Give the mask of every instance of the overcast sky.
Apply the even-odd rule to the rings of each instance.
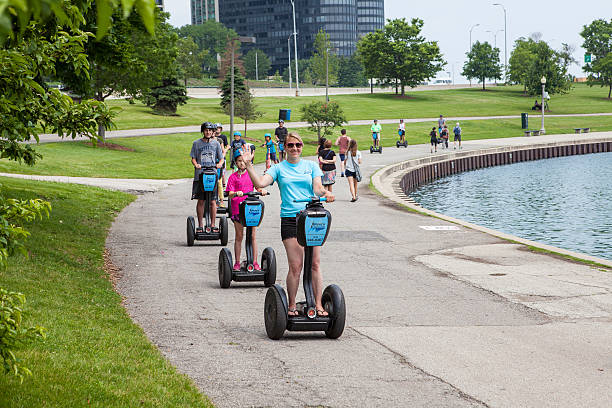
[[[448,65],[443,69],[451,74],[440,73],[438,77],[451,76],[454,68],[455,81],[460,82],[459,73],[465,59],[465,54],[469,47],[469,29],[476,24],[481,24],[472,30],[472,41],[488,41],[493,44],[493,33],[485,31],[504,30],[504,13],[502,7],[491,5],[497,0],[469,0],[461,2],[454,0],[409,1],[405,0],[385,0],[385,18],[420,18],[424,20],[424,36],[429,40],[437,41]],[[556,49],[560,49],[562,43],[567,43],[576,47],[574,57],[580,64],[571,66],[570,73],[579,76],[584,76],[581,69],[585,51],[581,48],[582,38],[579,34],[583,26],[598,18],[612,19],[612,0],[583,0],[579,2],[566,0],[542,0],[538,1],[518,0],[502,0],[507,12],[507,29],[508,59],[515,39],[528,36],[534,32],[542,33],[543,39]],[[171,14],[170,23],[176,26],[190,24],[190,0],[165,0],[165,10]],[[504,32],[498,32],[497,37],[497,45],[500,50],[502,63],[504,59]]]

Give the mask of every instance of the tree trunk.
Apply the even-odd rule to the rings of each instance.
[[[104,125],[102,124],[98,124],[98,136],[99,140],[103,143],[105,143],[105,133],[106,129]]]
[[[485,90],[485,78],[484,77],[482,78],[482,82],[483,88],[481,89]]]
[[[186,78],[185,76],[184,81],[185,88],[187,88],[187,76]]]
[[[609,89],[609,93],[608,98],[609,99],[611,98],[612,90],[612,84],[611,84]]]
[[[397,96],[398,92],[398,82],[396,78],[395,80],[395,93]]]
[[[373,94],[373,78],[371,78],[370,81],[370,93]]]
[[[401,86],[401,96],[405,96],[405,85],[402,81]]]
[[[246,139],[247,129],[247,121],[245,118],[245,129],[244,131],[245,137]]]

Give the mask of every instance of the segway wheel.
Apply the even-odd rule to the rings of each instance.
[[[400,142],[398,140],[396,143],[397,148],[401,147],[400,146]]]
[[[373,152],[373,146],[370,146],[370,154],[374,153]]]
[[[222,246],[226,246],[228,241],[228,225],[227,218],[225,217],[221,217],[219,221],[220,240]]]
[[[192,215],[187,218],[187,244],[188,246],[192,246],[194,245],[195,235],[195,221]]]
[[[329,327],[325,332],[327,337],[333,339],[339,338],[342,334],[345,326],[346,312],[345,300],[341,289],[336,285],[330,285],[324,289],[322,297],[322,302],[325,309],[331,317]]]
[[[382,146],[379,146],[379,153],[383,154],[382,153]]]
[[[226,248],[222,248],[219,254],[218,269],[219,279],[219,283],[221,288],[229,288],[231,283],[232,277],[232,255],[230,251]]]
[[[276,273],[277,267],[276,262],[275,253],[273,249],[268,247],[263,250],[262,257],[261,267],[265,272],[264,283],[265,287],[270,287],[275,283],[276,279]]]
[[[273,340],[281,339],[286,329],[288,317],[279,290],[285,291],[281,288],[279,289],[275,286],[271,286],[268,290],[266,294],[264,308],[264,314],[265,326],[268,337]]]

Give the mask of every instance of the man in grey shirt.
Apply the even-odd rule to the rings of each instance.
[[[204,122],[201,127],[202,138],[198,139],[193,142],[190,155],[192,164],[194,167],[194,178],[192,188],[192,200],[197,198],[196,210],[198,221],[198,232],[202,232],[205,197],[201,181],[202,168],[211,167],[218,169],[223,165],[223,150],[218,142],[212,138],[214,134],[214,125],[209,122]],[[212,192],[212,199],[210,205],[211,225],[213,232],[219,232],[219,229],[215,227],[217,208],[218,193],[216,187]]]
[[[443,129],[446,124],[446,120],[444,119],[442,114],[441,114],[438,120],[438,133],[440,137]]]

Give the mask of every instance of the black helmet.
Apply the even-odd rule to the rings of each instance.
[[[203,133],[205,129],[215,129],[214,125],[210,122],[203,122],[201,126],[201,133]]]

